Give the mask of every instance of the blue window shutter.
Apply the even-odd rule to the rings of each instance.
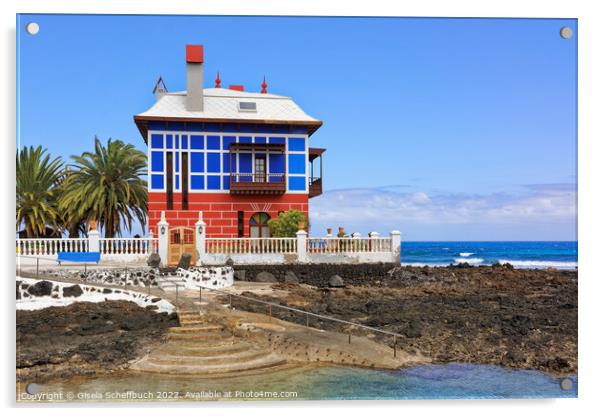
[[[192,152],[191,154],[190,152],[191,159],[190,157],[191,169],[190,167],[191,172],[204,172],[204,153]]]
[[[191,135],[191,149],[204,149],[204,136],[196,135]]]
[[[291,174],[305,174],[305,165],[306,167],[305,158],[305,154],[288,154],[288,172]]]
[[[162,174],[155,174],[151,175],[151,189],[156,190],[162,190],[164,187],[164,175]]]
[[[289,184],[289,190],[296,191],[305,191],[306,189],[306,182],[305,177],[290,177],[288,178]]]
[[[207,136],[207,149],[214,150],[220,150],[220,137],[218,136],[209,136],[211,135]]]
[[[163,157],[163,152],[162,152],[155,151],[151,152],[151,170],[155,172],[161,172],[164,170]]]
[[[151,137],[151,148],[156,148],[160,149],[163,148],[163,135],[161,134],[152,134]]]
[[[305,151],[305,139],[303,138],[289,138],[288,141],[288,150],[291,151]]]
[[[207,172],[218,173],[220,173],[220,153],[207,153]]]
[[[201,190],[205,188],[204,185],[204,176],[191,175],[191,189],[196,190]]]
[[[207,188],[211,190],[219,190],[220,188],[220,176],[214,175],[209,175],[207,181]]]

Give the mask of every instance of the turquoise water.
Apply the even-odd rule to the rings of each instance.
[[[267,373],[262,375],[215,379],[202,379],[189,377],[131,374],[113,375],[96,378],[61,381],[40,385],[40,392],[60,393],[65,401],[135,401],[226,400],[303,400],[378,399],[386,400],[419,399],[470,399],[577,398],[577,377],[570,377],[573,387],[569,390],[560,389],[560,380],[539,371],[506,369],[494,366],[466,364],[448,364],[444,365],[427,365],[403,370],[387,371],[340,367],[318,367]],[[121,399],[115,397],[114,393],[130,395]]]
[[[560,242],[402,242],[402,264],[415,265],[446,265],[463,262],[476,266],[481,265],[490,265],[497,262],[504,263],[509,263],[518,268],[542,268],[551,267],[563,269],[574,269],[577,265],[578,242],[558,241]]]

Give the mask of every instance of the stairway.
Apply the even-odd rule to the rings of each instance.
[[[175,275],[168,275],[166,276],[161,276],[157,278],[157,283],[158,287],[165,291],[176,291],[176,285],[178,285],[180,290],[185,288],[185,280],[183,277]]]
[[[133,364],[130,368],[137,371],[167,374],[206,376],[229,375],[240,375],[265,369],[288,368],[286,360],[266,348],[262,348],[247,341],[236,337],[222,325],[205,322],[204,318],[197,313],[182,311],[179,315],[181,327],[171,327],[168,336],[168,342]]]

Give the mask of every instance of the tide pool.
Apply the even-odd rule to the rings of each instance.
[[[539,371],[508,369],[496,366],[467,364],[447,364],[443,365],[427,365],[402,370],[388,371],[341,367],[309,367],[251,376],[209,379],[190,377],[132,373],[113,374],[94,378],[78,378],[70,380],[59,380],[39,385],[39,393],[60,394],[67,401],[124,402],[153,401],[214,400],[379,400],[438,399],[490,399],[577,398],[577,376],[569,377],[572,385],[569,390],[563,390],[560,385],[561,380]],[[27,398],[19,396],[19,401],[26,402]],[[21,385],[19,390],[23,390],[26,385]]]

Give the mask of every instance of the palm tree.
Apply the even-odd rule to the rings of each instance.
[[[65,211],[68,223],[80,223],[84,221],[97,220],[100,227],[104,229],[105,237],[111,238],[122,233],[122,223],[129,232],[132,228],[132,223],[136,218],[144,226],[148,209],[147,182],[140,177],[146,173],[146,154],[119,140],[113,141],[109,139],[105,147],[96,136],[94,152],[85,152],[80,156],[72,156],[74,163],[65,180],[65,190],[60,202],[60,208]]]
[[[63,160],[59,157],[52,159],[45,149],[40,146],[36,148],[32,146],[23,148],[16,156],[16,227],[17,231],[24,225],[27,238],[45,236],[47,226],[51,227],[55,232],[59,232],[61,225],[61,217],[59,213],[58,200],[61,190],[59,184],[63,170]]]

